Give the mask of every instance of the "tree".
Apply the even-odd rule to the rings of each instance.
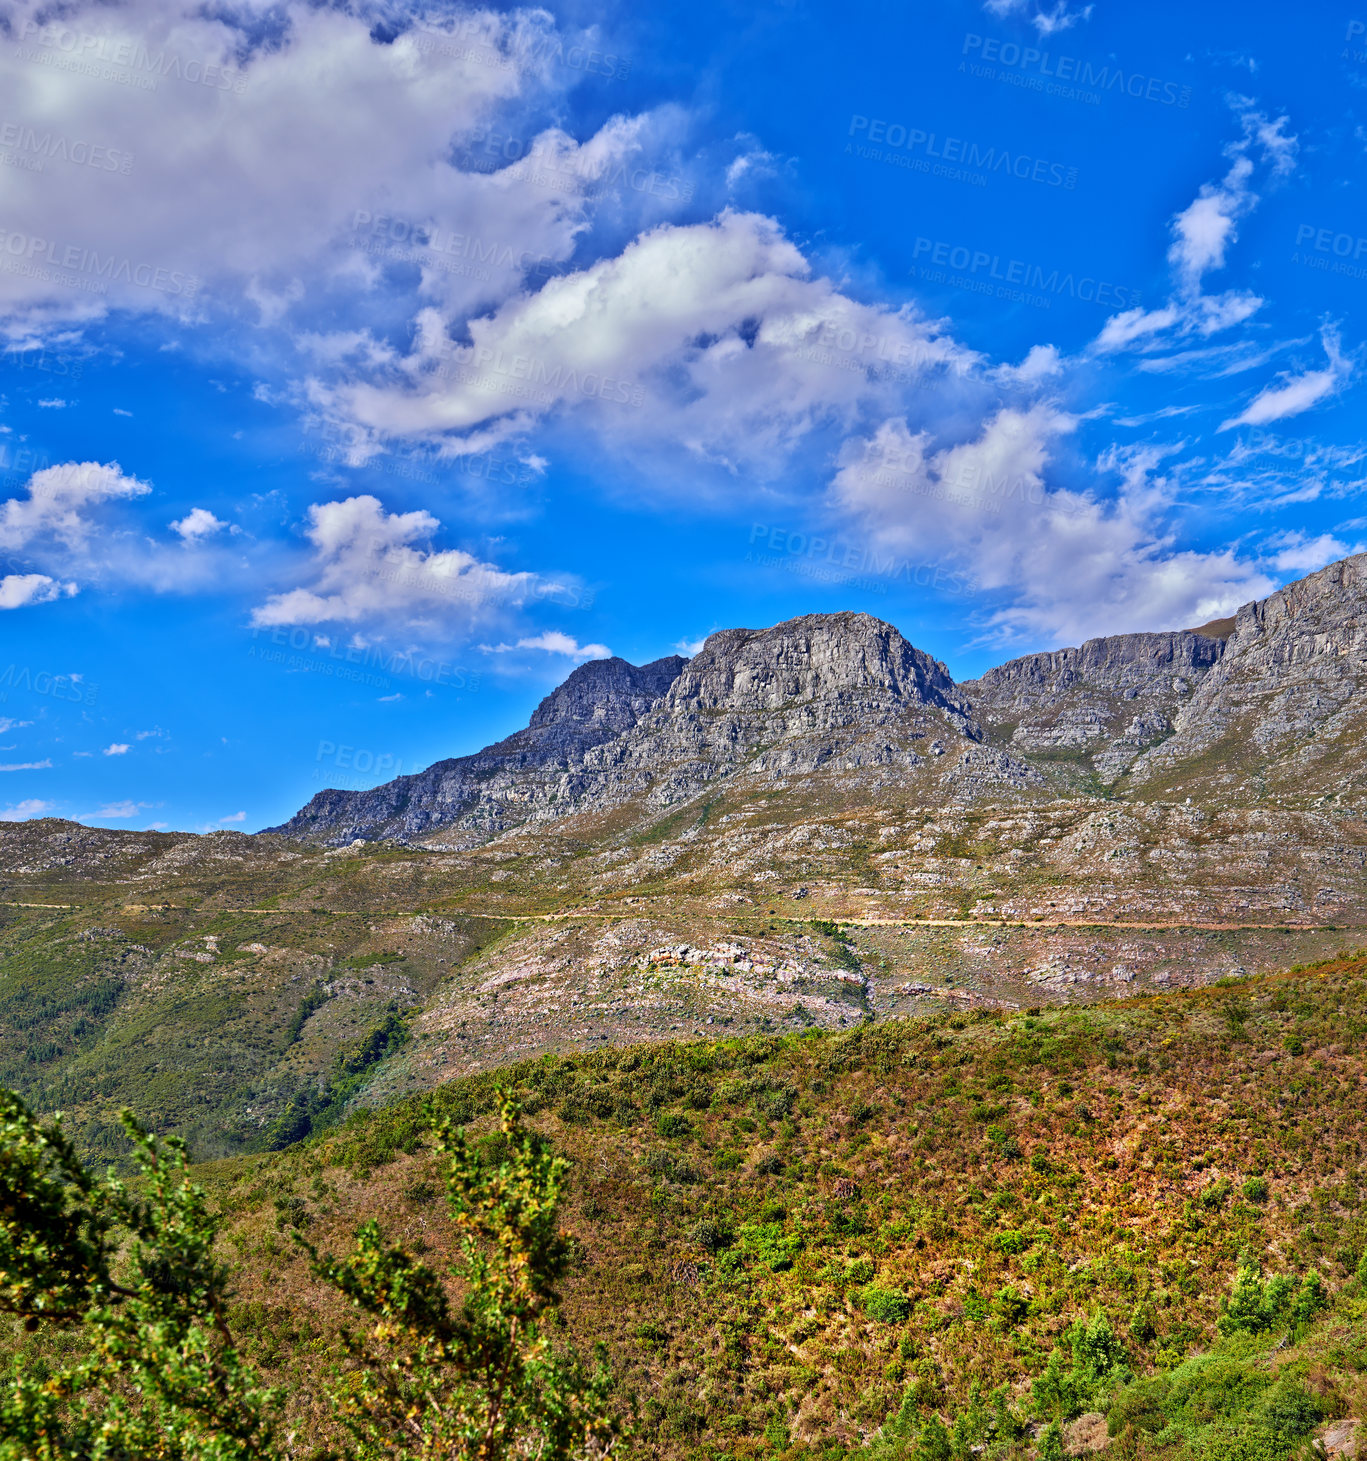
[[[0,1311],[19,1316],[30,1331],[48,1327],[73,1333],[80,1358],[49,1373],[16,1367],[0,1389],[0,1461],[132,1461],[266,1461],[285,1454],[279,1435],[284,1396],[265,1385],[245,1362],[227,1322],[228,1271],[213,1255],[222,1222],[190,1176],[184,1142],[157,1139],[123,1114],[141,1179],[136,1192],[112,1172],[102,1179],[86,1170],[56,1120],[44,1126],[18,1096],[0,1090]],[[311,1252],[316,1270],[374,1322],[366,1334],[342,1336],[351,1364],[338,1376],[331,1398],[354,1448],[317,1453],[338,1458],[449,1461],[553,1461],[609,1451],[618,1433],[606,1407],[610,1378],[601,1356],[590,1374],[573,1353],[556,1354],[538,1325],[559,1300],[553,1286],[566,1267],[571,1242],[556,1224],[567,1164],[522,1125],[519,1107],[505,1097],[501,1109],[507,1154],[486,1171],[458,1131],[433,1121],[439,1149],[449,1158],[448,1203],[461,1240],[461,1258],[449,1272],[464,1292],[454,1305],[442,1275],[386,1242],[374,1222],[360,1228],[354,1252],[341,1261]]]
[[[401,1461],[500,1461],[511,1455],[558,1461],[585,1452],[605,1454],[617,1435],[605,1405],[610,1381],[601,1353],[591,1375],[574,1355],[556,1355],[538,1323],[559,1298],[552,1286],[565,1270],[570,1243],[557,1226],[557,1209],[568,1165],[522,1125],[519,1106],[505,1095],[500,1116],[507,1149],[496,1167],[486,1171],[458,1128],[434,1120],[439,1151],[449,1158],[448,1206],[461,1240],[461,1256],[448,1272],[465,1290],[460,1306],[454,1309],[438,1273],[399,1248],[386,1247],[376,1223],[359,1229],[356,1250],[345,1259],[322,1258],[309,1246],[318,1273],[375,1322],[366,1334],[346,1334],[346,1349],[356,1365],[335,1396],[341,1419],[359,1444],[360,1458],[386,1456]]]
[[[212,1254],[220,1222],[210,1213],[205,1192],[188,1179],[186,1146],[175,1137],[158,1142],[126,1113],[122,1117],[146,1191],[138,1197],[116,1176],[98,1179],[85,1170],[56,1122],[43,1126],[19,1097],[0,1090],[0,1310],[19,1316],[31,1332],[44,1325],[81,1332],[85,1351],[77,1361],[42,1377],[15,1368],[0,1398],[0,1461],[47,1461],[51,1458],[147,1456],[173,1461],[241,1461],[270,1454],[280,1399],[243,1363],[226,1321],[227,1271]]]

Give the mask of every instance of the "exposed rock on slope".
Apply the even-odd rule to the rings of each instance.
[[[1259,795],[1270,789],[1304,795],[1361,795],[1367,776],[1367,553],[1340,561],[1240,610],[1222,657],[1180,711],[1173,737],[1146,753],[1132,770],[1135,783],[1170,783],[1191,777],[1231,792]]]
[[[585,662],[539,704],[527,728],[473,755],[441,761],[415,775],[402,777],[368,791],[323,790],[286,824],[272,830],[296,837],[319,837],[333,844],[386,836],[406,842],[445,827],[465,833],[452,839],[473,845],[525,820],[538,807],[549,803],[557,774],[587,750],[632,727],[669,686],[687,661],[672,655],[638,668],[619,658]]]
[[[770,785],[797,777],[876,799],[890,786],[928,805],[1043,789],[1049,764],[1113,783],[1123,776],[1175,789],[1183,782],[1256,797],[1272,787],[1332,796],[1362,786],[1367,765],[1367,700],[1361,695],[1367,635],[1367,554],[1332,566],[1203,630],[1112,636],[1010,662],[962,686],[889,624],[862,613],[812,614],[763,630],[733,629],[714,634],[691,662],[673,656],[638,669],[619,659],[584,664],[539,707],[527,729],[473,756],[449,760],[367,792],[323,791],[278,832],[336,843],[381,837],[452,847],[472,847],[525,823],[628,806],[642,819],[731,779]]]
[[[916,767],[944,736],[958,742],[981,739],[968,705],[943,666],[909,644],[894,627],[863,613],[808,615],[761,631],[738,629],[711,635],[699,655],[687,664],[661,701],[627,733],[586,753],[581,768],[566,777],[566,791],[576,806],[605,806],[640,797],[657,806],[689,799],[714,781],[740,773],[768,780],[825,769],[846,770],[876,766]]]
[[[1110,636],[1089,640],[1080,647],[1030,655],[1009,662],[960,687],[991,735],[1021,751],[1072,761],[1094,772],[1102,781],[1112,782],[1149,746],[1172,733],[1177,715],[1224,653],[1224,640],[1191,631]]]

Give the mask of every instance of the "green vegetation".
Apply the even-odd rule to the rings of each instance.
[[[489,1461],[530,1454],[552,1461],[606,1448],[616,1429],[605,1408],[611,1379],[601,1363],[591,1376],[571,1349],[555,1349],[539,1328],[558,1303],[553,1284],[565,1271],[570,1249],[556,1222],[567,1164],[522,1126],[516,1103],[502,1102],[497,1159],[485,1160],[450,1123],[434,1122],[435,1150],[446,1161],[448,1202],[460,1253],[444,1276],[400,1246],[388,1247],[378,1222],[361,1225],[351,1254],[335,1260],[301,1238],[312,1275],[332,1286],[372,1326],[360,1335],[343,1328],[337,1340],[347,1362],[330,1376],[327,1391],[335,1440],[321,1447],[281,1426],[283,1393],[263,1385],[228,1323],[228,1270],[214,1253],[223,1220],[210,1210],[205,1190],[189,1179],[183,1142],[159,1142],[126,1117],[142,1180],[137,1191],[114,1177],[101,1181],[86,1170],[57,1126],[43,1126],[13,1093],[0,1092],[0,1310],[20,1318],[26,1332],[58,1341],[50,1350],[20,1357],[0,1393],[0,1459],[158,1457],[208,1461],[312,1455],[329,1461],[466,1457]],[[456,1304],[445,1279],[462,1294]]]
[[[1081,1432],[1114,1457],[1280,1461],[1297,1455],[1321,1424],[1367,1411],[1367,1211],[1364,1206],[1362,1082],[1367,1078],[1367,961],[1356,957],[1278,976],[1128,1002],[1010,1014],[983,1011],[853,1028],[546,1057],[443,1085],[430,1097],[352,1113],[282,1151],[237,1157],[200,1169],[199,1179],[223,1214],[220,1245],[238,1291],[227,1310],[246,1363],[287,1394],[283,1424],[331,1436],[343,1419],[315,1401],[337,1366],[359,1363],[340,1335],[348,1314],[339,1297],[319,1299],[314,1266],[287,1230],[324,1253],[364,1223],[382,1219],[405,1251],[437,1265],[461,1261],[458,1245],[431,1217],[446,1159],[430,1117],[465,1127],[471,1161],[495,1167],[509,1154],[499,1089],[513,1089],[536,1132],[571,1164],[564,1199],[576,1236],[565,1250],[563,1332],[580,1353],[602,1342],[638,1448],[659,1456],[839,1461],[872,1451],[881,1458],[1062,1456]],[[16,1333],[12,1342],[28,1365],[54,1362],[53,1343]],[[388,1036],[351,1045],[347,1063],[388,1046]]]

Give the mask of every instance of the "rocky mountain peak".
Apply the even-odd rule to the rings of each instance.
[[[583,747],[627,730],[666,692],[688,661],[675,654],[638,667],[619,657],[590,660],[577,667],[564,682],[543,699],[532,714],[527,730],[518,735],[539,740],[551,733],[567,745],[571,737]]]
[[[838,715],[841,708],[868,710],[881,701],[894,708],[912,704],[962,707],[946,667],[912,646],[894,626],[863,613],[808,614],[762,630],[732,629],[711,635],[700,652],[682,669],[660,709],[661,715],[684,709],[746,713],[786,712],[819,704]]]

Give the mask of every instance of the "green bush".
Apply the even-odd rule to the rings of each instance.
[[[877,1322],[893,1324],[905,1322],[911,1311],[911,1300],[904,1294],[870,1284],[862,1293],[864,1312]]]
[[[1260,1204],[1266,1201],[1270,1193],[1270,1185],[1264,1176],[1252,1176],[1244,1183],[1242,1189],[1242,1194],[1248,1201]]]

